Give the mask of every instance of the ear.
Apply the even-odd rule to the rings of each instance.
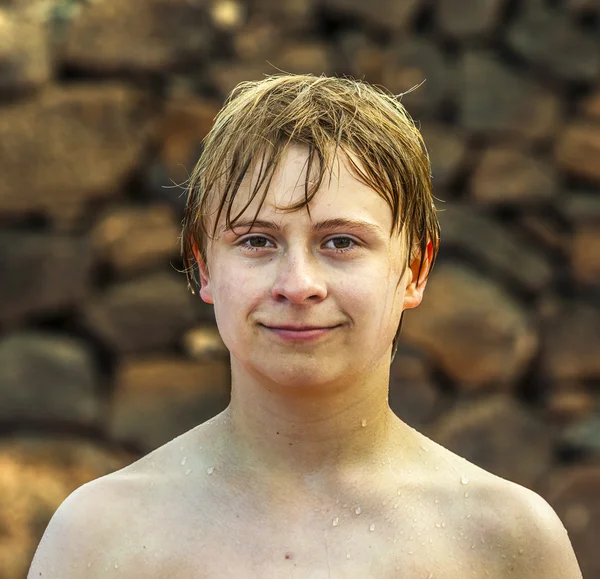
[[[411,309],[416,307],[421,303],[427,282],[427,275],[430,271],[433,255],[433,243],[429,241],[426,248],[426,252],[419,278],[419,268],[421,256],[418,252],[409,265],[408,278],[404,299],[404,309]]]
[[[200,251],[195,242],[192,242],[192,247],[195,258],[199,268],[200,281],[201,285],[200,294],[201,299],[206,303],[210,304],[214,304],[214,301],[212,293],[212,286],[210,280],[208,269],[201,256]]]

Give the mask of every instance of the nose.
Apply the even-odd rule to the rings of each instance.
[[[283,297],[292,303],[300,305],[308,300],[319,301],[325,298],[327,294],[327,286],[325,282],[325,277],[318,263],[307,249],[289,250],[278,263],[276,277],[272,287],[272,294],[274,299],[279,300]]]

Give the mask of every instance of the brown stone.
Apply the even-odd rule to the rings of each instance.
[[[232,0],[218,0],[211,5],[209,13],[214,26],[220,30],[228,32],[241,28],[245,21],[246,17],[246,10],[242,3]]]
[[[462,132],[452,127],[431,123],[424,122],[420,128],[430,157],[432,169],[432,181],[435,192],[438,187],[444,187],[451,183],[465,164],[467,157],[467,142]]]
[[[227,363],[220,361],[201,363],[184,359],[159,357],[150,359],[125,359],[117,370],[116,389],[109,427],[110,435],[116,440],[134,443],[148,452],[164,444],[224,410],[229,402],[230,384],[230,371]]]
[[[339,50],[336,51],[337,63],[338,69],[344,71],[355,78],[361,78],[373,84],[382,84],[385,65],[385,53],[384,48],[374,43],[364,31],[350,30],[346,30],[340,35],[339,42]]]
[[[498,23],[500,12],[505,4],[505,0],[481,0],[477,2],[472,2],[468,0],[437,0],[435,12],[437,27],[447,36],[461,40],[483,37],[492,33]]]
[[[554,136],[560,117],[560,103],[556,94],[540,85],[529,76],[516,72],[501,62],[496,54],[482,50],[467,52],[463,55],[459,69],[458,88],[459,122],[462,126],[471,132],[522,137],[529,140],[545,139]]]
[[[263,60],[249,62],[215,62],[210,68],[208,75],[212,83],[217,89],[224,99],[239,83],[247,81],[260,80],[265,78],[265,74],[280,74],[280,72]]]
[[[12,94],[27,91],[38,88],[50,79],[53,71],[52,60],[49,49],[47,29],[41,21],[28,18],[14,11],[10,12],[0,9],[0,71],[0,94]]]
[[[84,342],[73,338],[30,331],[5,335],[0,342],[0,420],[11,421],[35,420],[45,422],[66,422],[90,425],[96,423],[100,414],[100,402],[95,396],[98,380],[92,353]]]
[[[184,350],[190,359],[203,362],[214,361],[217,359],[224,359],[229,361],[229,351],[223,342],[217,327],[214,325],[209,326],[203,326],[194,328],[185,333],[183,340]]]
[[[569,247],[570,241],[566,232],[559,224],[548,216],[540,213],[536,213],[534,209],[532,213],[521,211],[517,217],[518,224],[521,229],[538,240],[551,251],[561,254],[565,253]]]
[[[600,287],[600,229],[598,225],[582,224],[575,229],[571,243],[571,262],[573,275],[578,282],[583,285],[591,285]]]
[[[562,469],[553,475],[542,494],[554,509],[563,523],[567,531],[578,561],[583,577],[592,578],[600,576],[600,559],[598,555],[598,543],[597,538],[600,534],[600,494],[598,490],[600,486],[600,464],[579,465]]]
[[[558,10],[554,10],[535,2],[521,4],[521,12],[508,29],[505,37],[509,47],[533,66],[539,67],[563,80],[572,81],[595,81],[600,75],[600,48],[596,36],[577,27],[567,15]]]
[[[92,262],[92,255],[89,239],[54,234],[4,230],[0,232],[0,270],[2,274],[2,282],[0,286],[0,321],[13,324],[30,315],[46,313],[57,313],[76,306],[83,301],[88,291]]]
[[[114,351],[126,353],[156,350],[173,346],[180,340],[186,330],[192,326],[195,316],[192,295],[188,293],[184,279],[175,274],[153,273],[148,275],[111,286],[103,293],[94,297],[87,303],[83,313],[86,325]]]
[[[528,204],[546,201],[556,195],[558,191],[558,176],[552,165],[516,148],[501,145],[488,147],[482,154],[470,180],[470,189],[472,197],[479,203],[505,203]]]
[[[460,400],[451,411],[445,413],[431,429],[429,435],[433,440],[491,473],[529,488],[534,488],[551,465],[553,441],[551,433],[544,423],[524,407],[506,395],[497,395],[476,400]]]
[[[549,419],[554,422],[563,423],[568,423],[588,416],[594,411],[596,404],[594,396],[588,391],[578,388],[568,388],[563,385],[560,389],[556,389],[549,394],[545,402],[545,406]]]
[[[262,16],[253,15],[245,25],[237,31],[232,40],[235,52],[236,58],[243,61],[252,61],[257,62],[261,60],[268,60],[270,55],[277,54],[282,42],[283,30],[273,19]]]
[[[287,43],[278,54],[271,57],[269,61],[278,68],[287,73],[296,74],[312,74],[319,76],[322,74],[329,75],[334,72],[331,52],[329,47],[326,43],[318,42],[305,42],[301,43]]]
[[[600,122],[591,122],[587,120],[576,120],[568,126],[559,136],[555,151],[555,157],[559,166],[567,172],[579,177],[600,183],[600,164],[598,160],[600,156]]]
[[[499,287],[476,272],[462,265],[442,262],[437,265],[429,279],[423,303],[417,308],[406,313],[402,332],[404,340],[421,348],[456,382],[458,387],[467,390],[498,387],[509,388],[521,377],[536,351],[537,337],[523,309]]]
[[[391,365],[389,391],[389,405],[393,412],[405,422],[414,428],[421,428],[432,416],[439,399],[439,395],[430,375],[428,360],[423,354],[405,344],[401,344]]]
[[[592,94],[581,103],[580,110],[583,115],[591,117],[593,119],[600,121],[600,90],[598,90]]]
[[[430,40],[420,37],[403,37],[391,46],[387,53],[383,73],[383,82],[385,87],[393,93],[397,95],[404,93],[399,99],[413,117],[434,115],[449,92],[449,75],[448,64],[442,51]]]
[[[3,579],[21,579],[26,576],[35,551],[52,516],[65,499],[78,488],[87,483],[124,467],[139,458],[117,449],[108,450],[92,442],[72,440],[46,435],[39,437],[21,435],[0,442],[0,526],[0,567]]]
[[[407,0],[400,2],[393,0],[374,0],[367,2],[360,0],[324,0],[323,4],[325,8],[333,12],[343,15],[352,16],[365,22],[398,32],[405,30],[411,25],[413,18],[418,10],[423,5],[423,0]]]
[[[0,108],[0,212],[9,213],[44,211],[52,215],[60,215],[80,206],[93,197],[115,195],[120,185],[138,163],[149,134],[149,111],[144,108],[145,96],[130,88],[107,82],[100,85],[76,85],[63,88],[54,87],[43,91],[38,98]],[[32,159],[36,161],[32,171]]]
[[[110,264],[116,271],[126,273],[137,273],[178,256],[179,250],[178,238],[180,234],[180,227],[177,223],[174,212],[170,207],[163,205],[150,205],[141,207],[114,207],[101,216],[91,231],[91,237],[95,253],[98,258]]]
[[[596,380],[600,379],[600,311],[597,307],[583,303],[570,302],[563,305],[559,312],[545,321],[543,332],[542,356],[540,362],[542,375],[555,381],[567,381]]]
[[[515,232],[502,225],[484,213],[466,205],[445,203],[438,214],[442,234],[442,252],[457,249],[473,258],[477,263],[490,267],[531,293],[537,293],[548,285],[552,279],[553,273],[545,255],[527,243]]]
[[[600,13],[600,0],[567,0],[566,5],[569,11],[574,14],[579,16],[584,15],[590,15],[596,13]]]
[[[209,14],[206,8],[207,2],[190,2],[186,0],[122,0],[116,3],[111,0],[100,0],[88,3],[83,3],[78,13],[69,23],[61,53],[61,60],[70,66],[109,73],[135,71],[163,73],[180,64],[200,63],[205,58],[214,38]]]

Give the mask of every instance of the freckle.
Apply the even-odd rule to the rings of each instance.
[[[285,554],[285,559],[290,560],[288,559],[292,559],[292,553],[289,553],[289,552]]]

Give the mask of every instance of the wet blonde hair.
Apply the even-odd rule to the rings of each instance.
[[[391,235],[404,233],[407,246],[406,265],[420,252],[419,279],[422,271],[428,241],[434,245],[430,271],[435,261],[439,243],[439,224],[432,196],[430,160],[422,137],[413,120],[395,95],[360,80],[322,76],[285,74],[269,76],[259,81],[243,82],[237,85],[227,98],[203,144],[203,152],[189,180],[181,243],[184,268],[191,291],[200,286],[198,271],[193,249],[195,244],[208,271],[207,237],[214,241],[222,210],[226,206],[226,227],[232,228],[262,187],[262,199],[253,220],[257,218],[266,197],[273,175],[289,145],[302,145],[308,148],[304,199],[284,210],[292,213],[305,206],[310,217],[309,203],[320,187],[326,172],[330,171],[339,151],[343,153],[354,176],[381,196],[390,206],[393,217]],[[259,166],[259,174],[247,205],[231,221],[231,207],[242,181],[249,171]],[[211,235],[207,227],[208,210],[215,195],[221,198]],[[402,317],[392,347],[392,360],[395,355],[402,322]],[[359,166],[348,153],[352,154],[361,162]]]

